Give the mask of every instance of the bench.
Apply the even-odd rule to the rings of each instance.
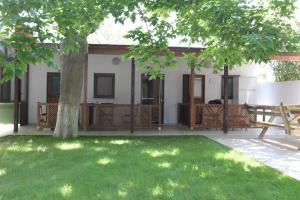
[[[263,139],[266,133],[270,127],[284,128],[286,134],[291,135],[300,135],[300,105],[284,105],[281,102],[279,106],[252,105],[245,104],[246,109],[248,115],[254,115],[256,119],[249,122],[251,123],[251,127],[258,128],[262,128],[262,130],[259,136],[259,139]],[[275,117],[279,117],[282,119],[282,123],[277,123],[273,121],[277,118]],[[262,116],[263,120],[262,121],[258,121],[258,116]],[[269,117],[268,121],[264,120],[266,116],[270,116]],[[252,119],[254,118],[250,118],[248,119]]]

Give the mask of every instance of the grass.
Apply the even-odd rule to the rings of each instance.
[[[150,138],[110,137],[93,138],[87,137],[63,140],[46,136],[9,136],[0,139],[0,196],[1,200],[61,199],[94,199],[113,200],[122,199],[137,200],[160,199],[196,200],[203,199],[237,200],[241,199],[276,200],[299,199],[300,193],[300,183],[244,155],[202,137],[154,137]]]
[[[11,103],[0,103],[0,124],[13,124],[13,104]]]

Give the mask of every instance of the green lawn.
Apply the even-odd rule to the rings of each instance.
[[[258,162],[232,150],[202,137],[154,137],[150,138],[120,137],[85,137],[67,140],[62,140],[46,136],[8,136],[0,139],[0,200],[7,200],[20,199],[24,200],[71,199],[90,200],[95,199],[112,200],[121,199],[136,200],[159,199],[198,200],[222,199],[271,200],[300,199],[300,183]]]
[[[0,103],[0,124],[12,124],[13,122],[13,115],[14,113],[13,108],[13,104],[11,103]]]

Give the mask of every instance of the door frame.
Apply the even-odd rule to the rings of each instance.
[[[51,86],[49,85],[51,85],[50,82],[51,78],[56,77],[59,75],[60,78],[61,76],[60,72],[47,72],[47,78],[46,93],[46,102],[49,103],[49,97],[51,96],[50,93]],[[59,102],[59,98],[58,96],[58,100]]]
[[[162,89],[162,95],[161,97],[163,101],[162,100],[161,107],[161,124],[164,124],[164,110],[165,94],[165,75],[163,75],[163,79],[161,80],[162,82],[161,91]],[[142,105],[143,95],[143,76],[147,73],[141,73],[141,90],[140,101]],[[145,104],[143,105],[148,105],[146,104]],[[155,80],[157,80],[156,78]]]
[[[205,98],[206,94],[205,87],[205,75],[195,74],[195,79],[200,78],[202,78],[202,93],[203,103],[205,103]],[[183,92],[184,88],[183,89],[184,82],[184,76],[188,76],[189,77],[189,81],[191,77],[191,74],[183,74],[182,79],[183,80],[182,83],[182,102],[184,102],[184,90]],[[188,90],[188,101],[189,103],[190,93],[190,81],[188,83],[189,92]],[[194,99],[198,97],[196,96],[194,96]]]

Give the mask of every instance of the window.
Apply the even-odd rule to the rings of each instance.
[[[95,73],[94,76],[94,98],[114,98],[115,94],[115,74],[107,73]]]
[[[234,87],[234,76],[229,76],[228,79],[228,99],[233,99]],[[221,88],[221,96],[223,100],[224,98],[224,78],[222,75]]]

